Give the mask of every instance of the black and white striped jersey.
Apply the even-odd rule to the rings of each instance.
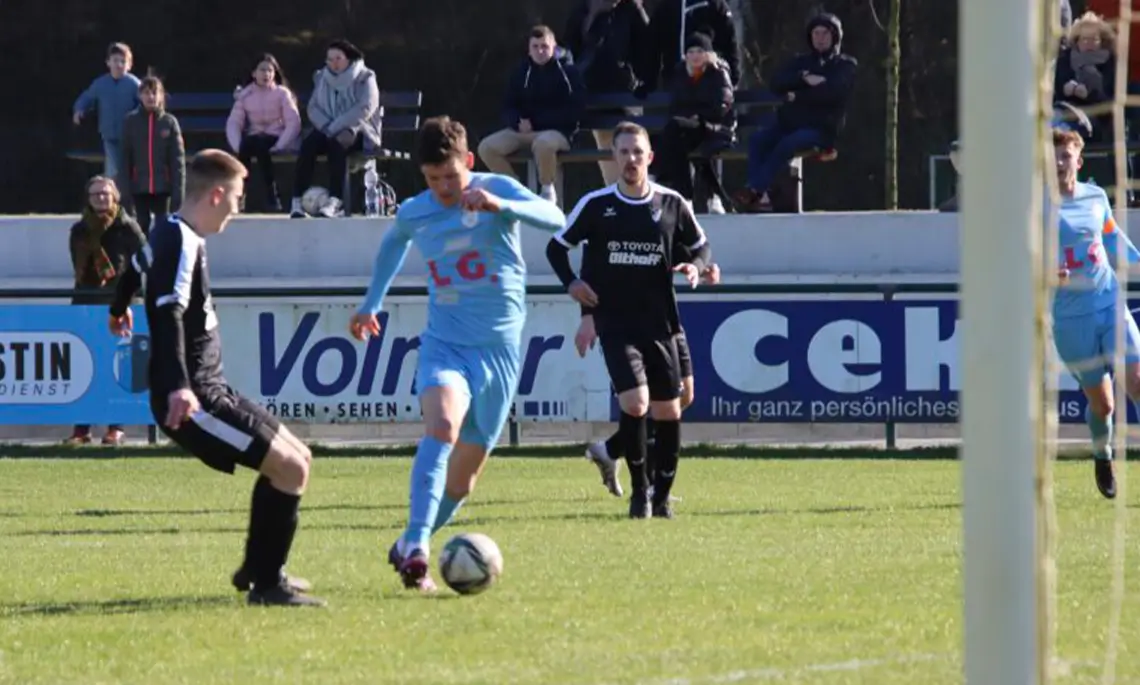
[[[553,242],[568,249],[583,245],[580,276],[598,294],[598,304],[592,311],[599,336],[616,335],[635,338],[660,339],[680,332],[673,268],[684,261],[702,265],[710,258],[710,249],[705,234],[685,199],[672,189],[651,182],[649,194],[642,198],[627,197],[614,185],[591,192],[584,196],[568,216],[565,228],[553,237]]]
[[[120,281],[111,313],[120,316],[146,275],[145,304],[151,341],[149,380],[152,394],[162,397],[177,389],[190,388],[200,395],[206,390],[225,383],[222,372],[221,345],[217,317],[210,292],[205,240],[176,214],[152,228],[148,244],[132,259],[130,268]]]

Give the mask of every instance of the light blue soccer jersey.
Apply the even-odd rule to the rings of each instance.
[[[472,213],[439,204],[429,189],[402,203],[393,225],[385,235],[375,260],[373,277],[360,313],[379,313],[384,298],[412,243],[416,245],[428,268],[429,311],[425,336],[460,346],[518,345],[525,320],[525,287],[526,267],[520,247],[519,222],[553,233],[565,226],[565,216],[556,205],[537,196],[512,178],[496,174],[473,173],[471,184],[503,199],[503,210],[498,213]]]
[[[1140,254],[1129,240],[1117,227],[1106,193],[1099,186],[1079,182],[1072,197],[1064,198],[1059,210],[1059,267],[1069,271],[1069,282],[1058,287],[1054,298],[1053,319],[1063,319],[1083,316],[1115,306],[1119,287],[1115,272],[1117,261],[1117,245],[1120,238],[1123,242],[1129,264],[1140,261]]]

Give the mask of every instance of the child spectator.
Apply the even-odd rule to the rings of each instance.
[[[119,190],[113,180],[104,176],[96,176],[86,183],[86,200],[80,221],[71,227],[69,243],[76,292],[72,300],[72,305],[92,305],[109,304],[113,298],[118,278],[124,273],[131,257],[145,245],[146,239],[138,225],[121,207]],[[72,435],[64,443],[76,445],[91,443],[91,425],[76,425]],[[110,425],[102,441],[104,445],[120,445],[125,437],[120,425]]]
[[[114,43],[108,47],[106,62],[109,73],[96,78],[78,98],[73,107],[73,123],[78,126],[86,113],[94,109],[98,114],[99,130],[104,149],[104,175],[110,178],[117,178],[122,167],[121,152],[122,126],[126,115],[138,106],[139,79],[130,73],[133,59],[130,47],[124,43]]]
[[[313,128],[302,141],[297,163],[291,213],[294,218],[306,217],[301,205],[301,197],[312,183],[317,157],[323,153],[327,157],[330,177],[328,188],[331,197],[337,200],[331,204],[338,206],[345,196],[345,174],[349,153],[362,149],[366,139],[378,147],[381,142],[382,110],[379,105],[379,91],[375,72],[366,67],[362,51],[347,40],[337,40],[330,43],[326,52],[326,66],[314,73],[314,89],[307,106],[307,113]]]
[[[165,90],[161,80],[153,75],[149,75],[140,82],[139,91],[140,107],[129,115],[124,122],[122,148],[123,162],[122,185],[129,190],[137,218],[143,230],[148,233],[155,220],[160,221],[180,207],[183,195],[185,170],[185,148],[178,120],[165,109]]]
[[[235,102],[227,122],[226,131],[228,144],[248,169],[254,157],[258,160],[267,189],[267,203],[270,211],[281,212],[283,207],[274,176],[273,155],[294,148],[300,132],[301,120],[295,96],[290,89],[278,62],[271,53],[262,55],[245,86],[235,94]]]

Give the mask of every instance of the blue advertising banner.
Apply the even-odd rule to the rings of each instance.
[[[0,423],[23,425],[68,425],[78,423],[101,424],[148,424],[152,422],[147,390],[147,365],[149,357],[149,340],[146,318],[141,306],[134,308],[134,336],[126,339],[114,338],[107,328],[107,310],[105,306],[28,305],[0,306]]]
[[[956,300],[832,300],[716,301],[681,301],[681,314],[692,353],[696,390],[694,404],[686,410],[685,421],[708,422],[955,423],[959,417],[960,363],[958,349],[958,308]],[[1085,401],[1072,377],[1061,373],[1059,415],[1063,423],[1083,422]]]

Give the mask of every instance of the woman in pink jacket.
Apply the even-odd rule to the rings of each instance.
[[[260,58],[248,84],[236,92],[234,105],[228,120],[226,130],[228,142],[243,164],[249,167],[253,158],[257,158],[267,185],[267,200],[271,211],[282,212],[283,208],[274,178],[272,154],[294,148],[301,130],[301,120],[295,96],[288,87],[281,68],[273,55],[264,53]]]

